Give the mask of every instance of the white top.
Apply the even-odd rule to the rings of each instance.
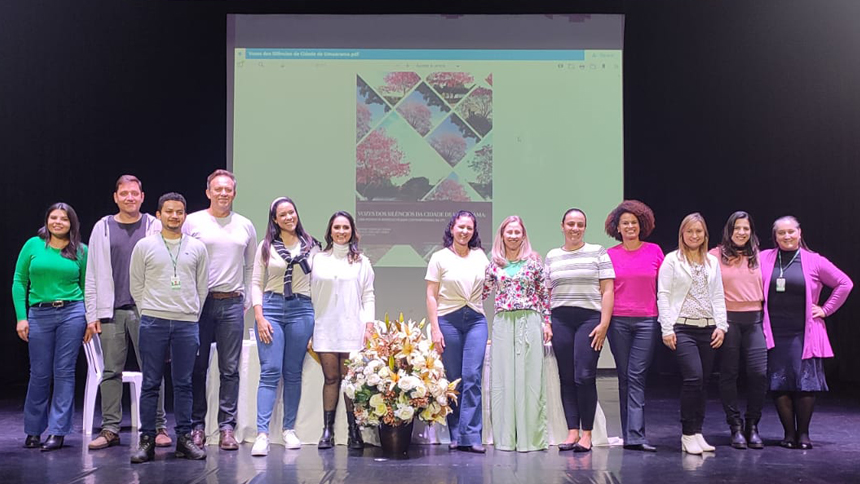
[[[451,313],[463,307],[468,306],[483,315],[482,294],[485,272],[489,261],[485,253],[480,249],[472,249],[465,258],[458,256],[452,249],[444,248],[434,253],[429,262],[425,280],[439,283],[439,290],[437,300],[437,314],[443,316]]]
[[[673,328],[681,312],[682,307],[693,284],[692,270],[689,263],[681,259],[677,250],[667,254],[659,270],[657,299],[659,314],[658,319],[660,323],[663,337],[674,333]],[[707,262],[704,266],[708,292],[709,301],[717,328],[727,331],[728,327],[726,316],[725,301],[720,270],[720,264],[717,258],[710,254],[706,254]]]
[[[585,243],[581,248],[571,251],[560,248],[553,249],[546,255],[545,266],[546,287],[551,291],[550,305],[552,309],[564,306],[575,307],[601,311],[602,297],[600,290],[600,280],[615,279],[615,274],[612,262],[605,248],[597,244]]]
[[[332,352],[345,353],[360,350],[362,346],[362,339],[366,322],[375,322],[374,272],[368,258],[363,255],[354,264],[347,261],[348,246],[335,244],[330,252],[319,252],[314,256],[311,289],[315,318],[313,338],[313,350],[320,352]]]
[[[268,266],[263,265],[261,249],[263,242],[261,241],[257,246],[254,260],[251,287],[251,299],[254,306],[262,306],[263,295],[265,292],[284,293],[284,277],[286,270],[286,261],[279,255],[274,247],[270,245]],[[311,295],[310,282],[310,274],[305,274],[300,265],[296,264],[293,268],[292,277],[292,294],[302,294],[307,296]],[[285,247],[293,256],[298,255],[300,244]],[[313,267],[314,254],[320,250],[314,245],[308,258],[308,263]]]
[[[256,243],[256,231],[250,220],[234,212],[223,218],[216,218],[205,209],[188,215],[182,231],[203,242],[207,249],[210,261],[209,272],[209,292],[242,292],[245,296],[245,308],[250,306],[249,294]]]

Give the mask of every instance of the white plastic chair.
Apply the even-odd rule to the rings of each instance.
[[[83,423],[84,435],[92,435],[96,396],[103,375],[104,367],[103,354],[98,334],[94,334],[91,340],[83,345],[87,357],[88,369],[84,398]],[[130,384],[131,396],[131,422],[134,429],[140,428],[139,404],[142,385],[142,372],[122,371],[122,382]]]

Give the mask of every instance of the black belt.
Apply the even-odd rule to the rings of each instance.
[[[136,308],[136,304],[132,303],[133,304],[128,304],[120,306],[115,308],[115,310],[132,310]]]
[[[285,297],[285,300],[292,300],[298,298],[309,300],[311,300],[311,297],[307,295],[301,294],[295,294],[295,293],[288,297]]]
[[[37,303],[30,306],[32,307],[43,308],[56,308],[58,309],[63,307],[68,304],[80,301],[62,300],[57,301]]]

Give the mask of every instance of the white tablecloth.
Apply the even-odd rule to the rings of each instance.
[[[260,367],[255,340],[244,340],[241,354],[239,395],[235,433],[236,439],[241,442],[253,442],[256,436],[256,403]],[[323,425],[322,390],[324,378],[320,364],[309,355],[305,358],[302,379],[302,396],[297,414],[296,435],[305,444],[316,444],[320,437]],[[565,439],[568,431],[561,402],[557,363],[550,347],[545,347],[545,366],[547,397],[548,435],[550,445],[555,445]],[[208,408],[206,419],[207,444],[218,445],[218,396],[220,385],[216,351],[214,343],[210,355],[210,369],[207,381],[207,392]],[[435,424],[428,425],[416,420],[412,443],[441,443],[446,444],[450,441],[447,426]],[[483,382],[483,439],[485,443],[492,444],[492,432],[489,391],[490,381],[490,345],[486,349]],[[283,444],[282,432],[283,410],[282,391],[279,385],[277,402],[270,421],[269,437],[272,443]],[[593,432],[593,444],[598,446],[611,444],[607,435],[605,416],[598,403]],[[345,445],[347,440],[347,426],[343,398],[339,398],[335,428],[335,440],[337,445]],[[378,444],[378,436],[375,428],[363,429],[363,437],[366,443]]]

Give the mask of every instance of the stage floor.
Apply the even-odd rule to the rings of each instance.
[[[341,446],[323,452],[308,444],[299,450],[288,450],[272,444],[268,458],[250,457],[251,444],[243,444],[237,452],[222,452],[208,445],[206,461],[189,461],[173,457],[172,449],[157,449],[155,462],[138,465],[129,464],[130,445],[138,437],[127,428],[122,429],[122,445],[99,451],[86,450],[87,439],[81,434],[80,404],[75,421],[76,433],[66,437],[66,448],[48,453],[22,448],[24,437],[22,419],[23,398],[0,400],[0,422],[7,431],[0,436],[0,483],[92,484],[165,483],[346,483],[355,484],[389,482],[404,483],[603,483],[662,484],[702,482],[843,484],[860,482],[860,406],[856,399],[828,394],[819,400],[812,424],[813,450],[787,450],[776,446],[783,434],[770,400],[767,405],[760,429],[768,447],[763,450],[736,450],[729,447],[729,436],[720,404],[713,396],[709,401],[704,434],[718,450],[703,457],[681,453],[677,385],[661,385],[649,390],[647,405],[647,432],[652,443],[660,449],[655,454],[627,451],[619,447],[595,448],[588,454],[559,453],[555,447],[543,452],[519,453],[496,451],[490,446],[485,456],[451,451],[440,445],[413,445],[408,460],[384,460],[378,448],[369,448],[357,456]],[[619,435],[616,379],[602,376],[598,386],[601,403],[607,417],[610,437]]]

